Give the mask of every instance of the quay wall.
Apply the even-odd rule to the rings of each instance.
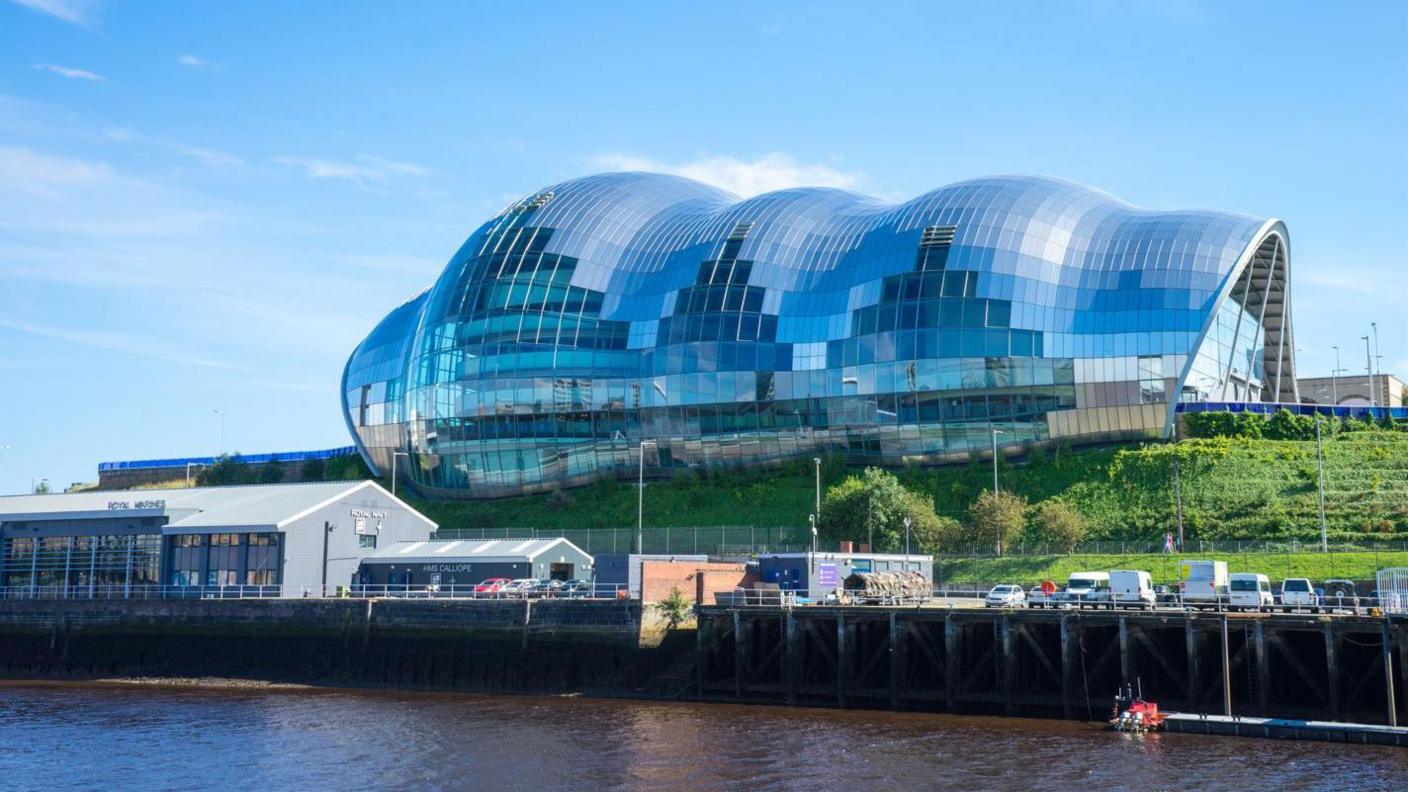
[[[234,600],[0,600],[0,675],[11,677],[210,677],[321,684],[550,693],[633,687],[666,659],[658,648],[640,645],[641,609],[639,602],[562,600],[512,601],[368,599]]]

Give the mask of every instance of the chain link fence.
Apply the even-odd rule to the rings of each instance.
[[[649,554],[703,555],[736,558],[764,553],[805,551],[810,548],[810,529],[806,527],[726,526],[649,527],[642,532],[643,552]],[[637,529],[633,527],[564,529],[528,528],[488,528],[442,529],[435,534],[437,539],[459,540],[553,538],[564,537],[589,554],[636,552]]]

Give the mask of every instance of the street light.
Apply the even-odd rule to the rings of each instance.
[[[643,555],[643,500],[644,484],[643,480],[644,466],[644,450],[647,445],[656,446],[658,451],[657,441],[648,441],[642,440],[639,445],[639,467],[638,490],[638,527],[636,541],[636,552]]]
[[[1381,357],[1376,322],[1370,322],[1373,338],[1374,364],[1374,377],[1381,376]],[[1380,401],[1383,402],[1383,406],[1390,406],[1383,390],[1384,383],[1379,383],[1380,387]]]
[[[394,451],[392,456],[391,475],[391,493],[394,498],[396,491],[397,468],[396,461],[397,457],[405,457],[410,458],[410,454],[406,452]]]
[[[1332,370],[1332,406],[1338,406],[1337,383],[1337,375],[1345,370],[1341,368],[1340,351],[1340,347],[1336,345],[1332,347],[1335,353],[1335,366]]]
[[[998,491],[998,464],[997,435],[1005,433],[1000,430],[993,429],[991,432],[992,436],[992,458],[993,480],[993,492],[995,496]]]
[[[1368,375],[1370,408],[1376,407],[1375,390],[1375,385],[1373,373],[1373,364],[1369,336],[1365,335],[1362,339],[1365,343],[1366,351],[1366,370]]]
[[[905,554],[906,556],[910,555],[910,531],[912,523],[911,517],[906,516],[903,520],[905,531]]]
[[[1322,543],[1322,552],[1328,552],[1327,527],[1325,513],[1323,454],[1321,438],[1321,418],[1317,414],[1315,421],[1317,452],[1319,515]]]
[[[820,467],[822,461],[820,457],[814,457],[813,460],[815,468],[815,505],[813,531],[814,538],[816,534],[816,528],[815,521],[819,521],[821,498],[820,475]]]
[[[218,457],[224,453],[225,445],[225,413],[220,409],[213,409],[212,412],[220,416],[220,438],[219,445],[216,456]]]

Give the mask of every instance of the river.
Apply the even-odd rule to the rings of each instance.
[[[1408,788],[1408,751],[1397,748],[1163,734],[1142,737],[1114,734],[1086,724],[1059,721],[592,699],[333,690],[267,690],[0,683],[0,790],[96,789],[185,790],[207,788],[334,790],[429,789],[598,790],[921,790],[1197,790],[1386,790]]]

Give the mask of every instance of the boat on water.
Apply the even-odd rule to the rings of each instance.
[[[1115,694],[1109,726],[1117,731],[1141,734],[1159,730],[1167,716],[1160,712],[1157,702],[1146,701],[1142,697],[1142,685],[1137,695],[1133,686],[1126,685]]]

